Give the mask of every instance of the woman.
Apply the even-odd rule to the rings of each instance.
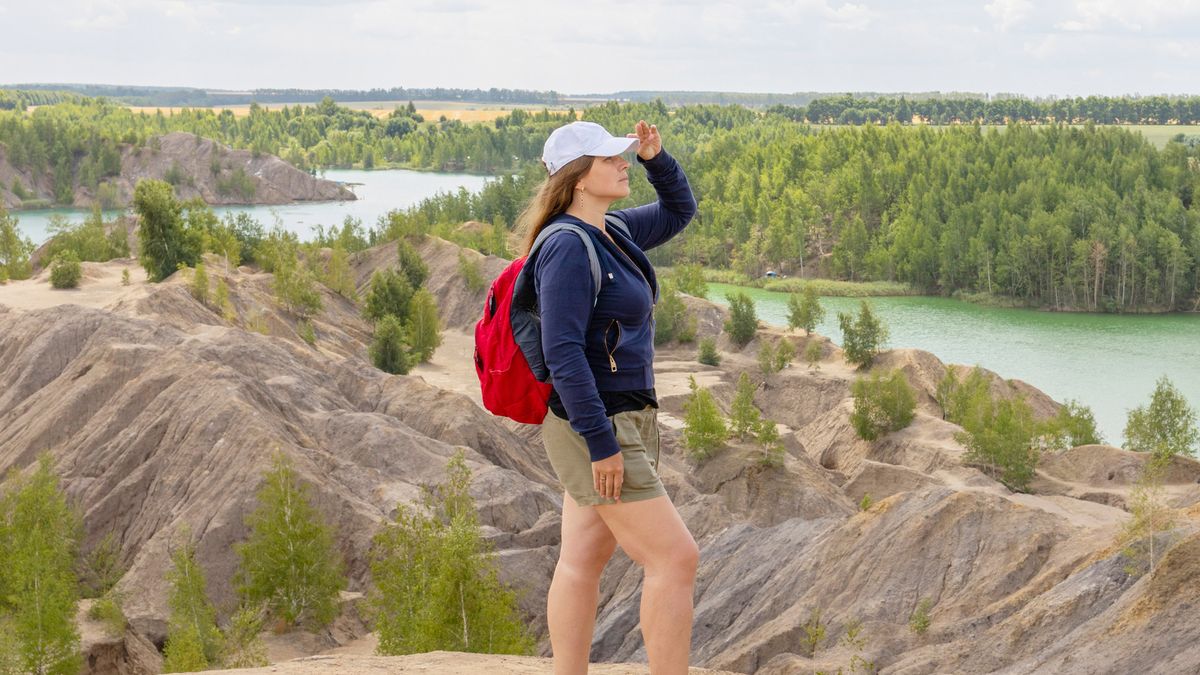
[[[552,465],[564,488],[561,549],[548,597],[548,620],[556,675],[586,673],[598,601],[600,576],[617,544],[645,570],[640,622],[652,674],[687,673],[693,611],[692,598],[699,550],[658,478],[659,445],[653,372],[653,307],[658,295],[654,270],[643,251],[665,243],[688,224],[697,207],[683,170],[663,149],[657,127],[640,120],[628,138],[615,138],[597,124],[576,121],[552,132],[542,154],[549,176],[521,217],[527,253],[543,226],[563,219],[582,227],[591,238],[601,265],[601,287],[596,290],[583,240],[573,231],[552,232],[532,261],[541,320],[542,345],[553,388],[543,428],[543,440]],[[614,212],[628,232],[606,225],[607,207],[630,194],[625,153],[634,150],[659,198],[656,203]]]

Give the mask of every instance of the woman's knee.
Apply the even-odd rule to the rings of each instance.
[[[693,538],[689,535],[670,545],[656,549],[644,562],[647,573],[656,574],[666,574],[679,579],[686,579],[691,580],[695,578],[699,561],[699,549]]]
[[[598,579],[607,563],[615,552],[616,541],[610,536],[606,538],[599,537],[589,542],[577,542],[573,545],[566,542],[560,549],[558,566],[567,567],[577,574],[596,577]]]

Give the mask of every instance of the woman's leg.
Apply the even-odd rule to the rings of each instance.
[[[624,551],[645,570],[641,604],[641,625],[652,675],[687,675],[692,628],[694,583],[699,555],[698,547],[669,498],[662,495],[648,500],[596,506],[595,511],[608,527]]]
[[[579,507],[569,494],[564,494],[560,553],[548,595],[547,617],[552,648],[555,675],[581,675],[587,673],[589,657],[598,602],[600,577],[606,564],[615,550],[616,540],[603,520],[597,515],[595,507]]]

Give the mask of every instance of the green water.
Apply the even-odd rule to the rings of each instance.
[[[1157,379],[1165,373],[1182,392],[1194,409],[1200,410],[1200,315],[1121,315],[1057,313],[983,307],[951,299],[931,297],[889,297],[871,299],[871,303],[890,328],[888,347],[916,348],[931,352],[945,362],[981,366],[1008,378],[1022,379],[1059,401],[1073,398],[1091,407],[1106,442],[1120,445],[1128,409],[1147,403]],[[739,289],[754,299],[759,319],[778,326],[787,326],[787,294],[711,282],[708,296],[716,303],[727,304],[724,294]],[[827,315],[816,331],[841,344],[842,336],[836,320],[838,311],[857,311],[860,299],[830,297],[821,299]]]

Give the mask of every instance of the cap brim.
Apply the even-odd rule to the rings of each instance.
[[[614,156],[637,150],[640,144],[639,139],[635,138],[620,138],[614,137],[605,141],[595,149],[586,153],[588,156],[603,157]]]

